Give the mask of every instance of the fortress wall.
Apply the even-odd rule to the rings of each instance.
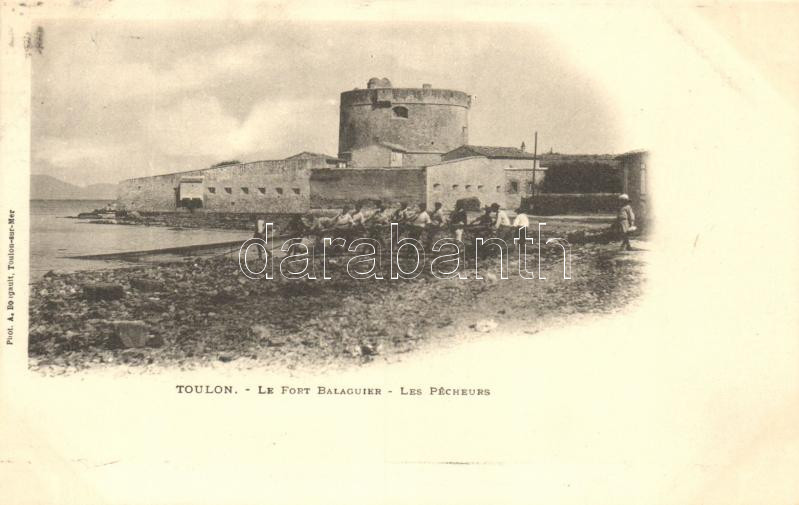
[[[221,166],[207,169],[126,180],[119,185],[118,204],[123,209],[150,212],[173,212],[179,209],[176,192],[181,180],[188,177],[201,177],[203,188],[203,209],[210,211],[232,213],[272,212],[279,213],[304,212],[308,210],[310,199],[309,174],[315,160],[300,159],[296,160],[274,160]]]
[[[395,207],[401,202],[406,202],[411,206],[425,201],[425,171],[421,169],[391,169],[375,168],[373,169],[322,169],[312,170],[310,179],[311,197],[311,207],[315,209],[339,208],[346,204],[351,205],[363,199],[382,202],[389,207]]]
[[[470,157],[427,167],[427,196],[428,206],[432,208],[434,202],[441,202],[447,211],[453,210],[458,199],[475,197],[479,198],[481,206],[497,203],[504,207],[506,195],[505,188],[505,171],[503,167],[484,157]]]

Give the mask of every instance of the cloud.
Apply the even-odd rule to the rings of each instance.
[[[144,122],[146,134],[146,143],[155,146],[157,150],[171,156],[199,156],[221,159],[246,157],[255,152],[273,153],[277,156],[287,156],[286,146],[296,146],[297,142],[318,145],[317,135],[309,134],[307,125],[313,121],[318,132],[321,123],[322,129],[332,137],[336,131],[336,102],[327,100],[263,100],[254,105],[244,120],[239,120],[225,111],[218,99],[209,95],[183,99],[173,107],[153,109]]]
[[[177,93],[197,90],[225,83],[254,71],[259,71],[263,65],[269,48],[262,43],[249,40],[234,44],[229,44],[207,53],[199,52],[188,53],[172,60],[169,65],[159,66],[153,61],[120,61],[119,54],[113,51],[113,46],[103,50],[90,50],[81,42],[76,50],[53,56],[48,63],[53,69],[44,69],[58,75],[57,81],[48,87],[48,91],[56,100],[60,97],[67,101],[76,96],[88,96],[96,103],[110,103],[139,98],[148,98],[154,101],[162,101]]]

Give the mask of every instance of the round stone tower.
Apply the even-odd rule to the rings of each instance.
[[[419,88],[394,88],[388,79],[371,78],[368,82],[367,89],[357,89],[340,93],[339,158],[350,160],[353,151],[369,146],[380,144],[403,150],[410,154],[442,154],[468,143],[468,113],[471,102],[471,96],[461,91],[433,88],[428,83]]]

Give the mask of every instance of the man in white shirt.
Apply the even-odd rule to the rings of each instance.
[[[431,218],[427,211],[424,202],[419,205],[419,211],[413,219],[411,223],[417,227],[424,228],[432,222]]]
[[[511,224],[506,212],[501,209],[497,203],[492,203],[491,210],[496,213],[494,228],[498,229],[502,226],[510,226]]]
[[[525,212],[524,212],[522,208],[519,208],[515,217],[513,221],[512,226],[518,228],[525,227],[529,227],[529,219]]]
[[[529,228],[529,219],[523,208],[521,207],[516,209],[516,215],[513,221],[512,226],[515,230],[515,237],[522,241],[526,239],[526,229]]]

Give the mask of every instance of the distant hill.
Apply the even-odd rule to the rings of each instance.
[[[94,184],[83,187],[77,186],[60,180],[48,175],[38,174],[31,175],[30,186],[30,199],[40,199],[63,200],[71,199],[78,200],[109,200],[116,199],[117,193],[117,184]]]

